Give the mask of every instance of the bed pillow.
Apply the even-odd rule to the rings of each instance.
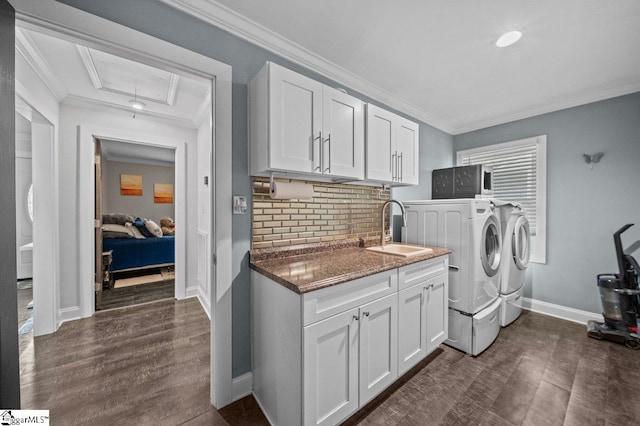
[[[103,224],[102,228],[103,234],[103,238],[134,238],[133,233],[126,227],[121,225],[115,224]]]
[[[131,233],[136,239],[144,239],[146,238],[141,232],[137,226],[130,222],[126,222],[125,226]]]
[[[102,215],[102,224],[116,224],[120,225],[125,226],[127,222],[133,222],[136,218],[132,216],[127,214],[113,213],[109,213],[111,214],[106,214]]]
[[[163,233],[161,229],[154,221],[145,218],[144,223],[146,228],[153,236],[158,237],[162,237]]]
[[[148,238],[151,237],[155,237],[155,235],[153,234],[146,228],[145,223],[145,219],[140,218],[136,218],[133,224],[140,231],[142,235]]]

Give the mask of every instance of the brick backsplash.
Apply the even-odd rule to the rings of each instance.
[[[313,201],[272,199],[269,194],[269,178],[254,177],[252,184],[253,201],[252,210],[252,249],[333,241],[354,238],[380,236],[381,206],[390,196],[390,191],[379,186],[370,186],[329,183],[307,182],[315,187]],[[305,182],[278,178],[277,181],[296,182]],[[385,229],[389,227],[389,215],[387,215]]]

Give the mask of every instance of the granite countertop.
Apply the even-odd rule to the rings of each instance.
[[[373,239],[368,241],[357,239],[322,244],[313,244],[281,248],[260,249],[250,250],[250,264],[251,268],[299,294],[320,289],[399,267],[451,253],[447,248],[431,247],[434,251],[428,254],[406,257],[376,253],[366,250],[365,247],[379,244],[379,239]]]

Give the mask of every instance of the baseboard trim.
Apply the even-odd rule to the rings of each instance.
[[[259,398],[255,393],[256,392],[251,392],[258,405],[262,412],[265,417],[270,425],[275,425],[275,424],[269,416]]]
[[[74,307],[59,309],[58,312],[57,330],[63,323],[79,319],[81,319],[80,308],[79,306],[74,306]]]
[[[185,298],[195,297],[199,295],[199,288],[197,287],[187,287],[185,290]]]
[[[248,372],[232,379],[232,401],[234,402],[240,399],[252,394],[253,386],[253,377],[252,372]]]
[[[559,305],[523,297],[522,300],[522,305],[523,309],[566,320],[582,324],[586,324],[589,320],[602,321],[602,315]]]
[[[201,288],[198,288],[197,297],[203,309],[211,321],[211,314],[209,298],[206,294],[203,293]]]

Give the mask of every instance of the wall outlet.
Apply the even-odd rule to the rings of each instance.
[[[233,196],[233,214],[245,214],[245,212],[247,208],[247,200],[245,196]]]

